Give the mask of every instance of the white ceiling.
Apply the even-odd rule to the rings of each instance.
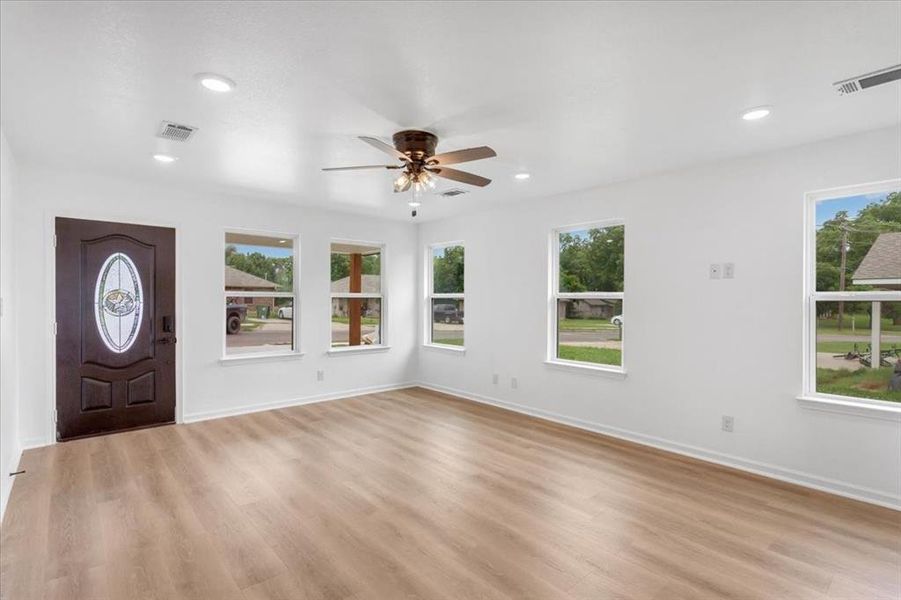
[[[497,149],[498,157],[460,167],[494,179],[490,186],[456,198],[427,198],[420,219],[438,218],[494,204],[584,188],[643,174],[901,123],[901,86],[898,82],[842,98],[830,87],[834,81],[901,62],[901,2],[624,3],[460,2],[415,3],[71,2],[3,2],[0,17],[0,122],[18,160],[265,196],[290,202],[408,219],[406,199],[392,193],[390,172],[322,173],[320,167],[379,163],[386,157],[355,138],[368,134],[388,140],[400,128],[426,128],[440,135],[439,152],[485,144]],[[195,139],[183,146],[154,137],[163,118],[200,127]],[[200,88],[192,76],[205,70],[224,74],[239,83],[234,93],[217,96]],[[772,117],[752,124],[738,118],[743,109],[764,103],[775,106]],[[157,164],[150,156],[164,150],[181,158],[169,166]],[[527,182],[512,179],[519,169],[533,174]]]

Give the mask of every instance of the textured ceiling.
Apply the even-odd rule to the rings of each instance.
[[[400,128],[426,128],[440,135],[439,152],[487,143],[500,155],[465,167],[495,180],[491,186],[457,198],[427,198],[420,218],[431,219],[502,203],[573,190],[653,172],[892,125],[901,121],[901,83],[841,98],[830,87],[836,80],[901,62],[901,2],[626,3],[458,2],[421,3],[63,2],[3,2],[0,17],[0,122],[18,160],[233,192],[261,194],[283,201],[408,219],[406,200],[391,193],[389,172],[322,173],[320,167],[380,163],[380,153],[354,138],[360,134],[389,138]],[[153,137],[163,118],[200,127],[195,139],[182,146]],[[201,71],[221,72],[239,83],[234,93],[218,96],[200,88],[192,76]],[[763,104],[774,105],[772,117],[752,124],[738,118],[744,108]],[[179,155],[179,162],[163,167],[149,157],[160,150]],[[515,181],[511,175],[522,169],[533,174],[529,181]]]

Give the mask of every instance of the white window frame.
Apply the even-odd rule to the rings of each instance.
[[[388,350],[388,326],[386,282],[387,246],[385,242],[370,241],[342,238],[333,238],[329,241],[328,252],[328,257],[331,262],[332,248],[333,244],[346,244],[378,248],[380,255],[380,293],[331,293],[331,276],[328,277],[329,295],[328,311],[327,315],[329,327],[329,333],[327,355],[333,355],[350,354],[364,352],[372,352]],[[363,344],[356,346],[345,346],[333,347],[331,330],[332,304],[335,299],[380,299],[379,344]]]
[[[803,303],[804,311],[803,330],[802,393],[798,398],[804,407],[901,421],[901,406],[894,402],[821,393],[816,391],[816,338],[817,334],[816,301],[870,301],[874,302],[891,301],[901,301],[901,292],[885,291],[870,292],[866,291],[820,292],[816,291],[816,207],[819,202],[851,196],[895,191],[901,189],[901,178],[885,181],[820,190],[805,194],[804,240],[803,265],[804,272]],[[872,347],[878,345],[871,340]]]
[[[223,304],[220,308],[220,315],[229,297],[245,297],[249,295],[257,297],[292,298],[292,334],[293,346],[292,350],[241,354],[227,354],[227,334],[222,326],[222,354],[220,361],[224,363],[247,361],[253,362],[258,360],[293,358],[303,356],[300,335],[300,292],[300,236],[296,233],[288,233],[265,230],[248,229],[237,227],[225,227],[222,235],[223,251],[227,243],[225,238],[229,233],[270,237],[274,239],[282,239],[291,240],[293,252],[293,288],[291,292],[274,292],[225,290],[224,262],[220,287],[223,293]]]
[[[464,344],[460,346],[436,342],[432,341],[433,317],[433,300],[446,299],[464,301],[465,308],[466,267],[467,255],[465,241],[460,240],[429,244],[426,249],[426,302],[424,334],[424,346],[461,353],[465,353],[466,345],[465,320],[464,316]],[[464,249],[464,293],[434,293],[434,267],[434,250],[445,248],[459,246]]]
[[[625,326],[622,332],[621,364],[617,366],[562,359],[557,357],[558,300],[585,299],[621,300],[623,321],[627,322],[626,311],[625,292],[602,292],[560,293],[559,288],[559,261],[560,251],[559,238],[561,234],[592,229],[600,229],[618,226],[626,227],[626,221],[620,217],[554,228],[550,233],[549,250],[548,322],[547,349],[547,358],[545,363],[551,366],[568,368],[617,376],[626,376],[626,345]],[[627,287],[624,273],[623,289]]]

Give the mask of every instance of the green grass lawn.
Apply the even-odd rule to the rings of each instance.
[[[843,323],[842,330],[838,330],[838,323],[837,318],[817,318],[817,328],[818,332],[842,335],[869,335],[871,330],[870,325],[870,318],[868,314],[864,314],[850,315],[846,314]],[[897,325],[893,324],[893,320],[889,318],[883,318],[881,321],[881,332],[901,332],[901,324]],[[852,316],[854,321],[854,329],[852,332]]]
[[[449,338],[445,339],[432,340],[435,345],[436,344],[444,345],[463,346],[464,344],[464,338]]]
[[[622,354],[621,350],[610,348],[599,348],[580,346],[560,345],[558,349],[558,358],[568,360],[618,366],[622,365]]]
[[[604,319],[559,319],[559,327],[561,331],[586,330],[618,330],[617,326]]]
[[[361,317],[361,325],[379,325],[379,319],[371,317]],[[332,316],[332,322],[334,323],[349,324],[349,317],[342,317]]]
[[[887,390],[887,386],[892,374],[893,368],[889,367],[884,367],[877,369],[863,368],[853,371],[826,369],[816,369],[817,391],[821,393],[864,398],[901,402],[901,392]]]
[[[241,332],[248,332],[253,331],[259,328],[263,323],[263,321],[259,321],[251,318],[247,318],[244,322],[241,323]]]

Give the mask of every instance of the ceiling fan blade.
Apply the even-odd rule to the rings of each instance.
[[[476,186],[483,187],[491,183],[492,180],[470,173],[437,165],[426,170],[440,177]]]
[[[447,152],[430,157],[429,162],[433,161],[441,165],[455,164],[489,158],[497,156],[496,152],[492,148],[485,146]]]
[[[324,168],[321,170],[325,171],[341,171],[350,170],[373,169],[397,169],[402,167],[399,165],[367,165],[363,166],[356,166],[342,167]]]
[[[360,136],[359,139],[372,146],[388,154],[406,162],[410,162],[410,157],[397,150],[392,146],[376,138],[364,136]]]

